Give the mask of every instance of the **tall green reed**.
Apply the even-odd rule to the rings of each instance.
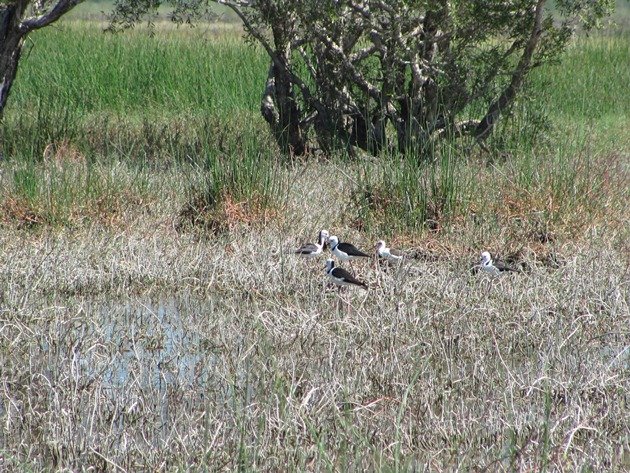
[[[377,164],[367,163],[360,168],[357,177],[357,189],[353,196],[360,224],[370,230],[376,230],[390,234],[394,232],[427,229],[436,230],[460,210],[468,189],[468,181],[463,172],[463,162],[453,142],[446,142],[431,147],[430,155],[432,159],[426,159],[426,149],[421,159],[416,153],[409,153],[405,155],[393,154],[382,157]]]
[[[240,40],[236,32],[229,36],[217,37],[201,28],[186,28],[159,30],[152,36],[143,30],[133,30],[117,34],[103,33],[100,23],[65,23],[59,28],[42,30],[33,35],[33,46],[21,64],[20,76],[15,85],[9,106],[9,112],[33,106],[37,98],[59,97],[59,102],[71,108],[90,113],[113,112],[138,115],[171,115],[199,111],[221,115],[232,113],[236,110],[256,110],[268,66],[264,53]]]
[[[182,212],[182,223],[199,224],[217,231],[236,223],[258,223],[266,221],[270,214],[282,208],[288,195],[288,184],[277,147],[269,134],[237,119],[232,121],[215,122],[215,126],[201,128],[206,134],[204,139],[200,140],[201,146],[194,155],[189,156],[186,164],[190,166],[187,205]]]

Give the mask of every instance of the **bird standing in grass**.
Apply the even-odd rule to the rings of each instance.
[[[490,253],[486,251],[481,253],[481,265],[480,263],[481,270],[494,276],[498,275],[505,272],[516,271],[516,269],[505,264],[499,261],[493,263]]]
[[[329,237],[329,242],[332,252],[339,260],[343,262],[358,258],[369,258],[369,255],[361,251],[353,245],[349,243],[342,242],[342,243],[339,242],[338,237],[333,235]]]
[[[404,257],[403,253],[397,250],[387,247],[384,240],[379,240],[376,245],[376,253],[378,258],[384,260],[391,262],[398,262],[402,261]]]
[[[326,230],[321,230],[318,235],[318,244],[308,243],[303,245],[294,252],[303,257],[308,258],[312,258],[322,254],[329,236],[329,232]]]
[[[339,267],[335,267],[333,259],[328,258],[326,264],[326,274],[329,279],[337,286],[340,291],[342,286],[350,286],[361,287],[367,289],[367,285],[357,279],[346,270]]]

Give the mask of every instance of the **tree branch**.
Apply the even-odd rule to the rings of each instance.
[[[244,25],[246,31],[254,37],[263,47],[271,59],[274,65],[287,74],[292,82],[298,86],[307,102],[313,102],[312,95],[306,84],[298,76],[294,74],[284,61],[282,61],[261,32],[256,28],[252,24],[244,14],[240,8],[250,6],[251,2],[239,1],[218,0],[218,3],[225,5],[234,11],[236,15],[240,18]]]
[[[491,104],[488,111],[477,127],[475,134],[478,143],[485,140],[492,132],[502,112],[506,110],[513,102],[521,87],[524,79],[531,66],[532,57],[539,42],[542,32],[542,27],[543,10],[546,0],[538,0],[534,10],[534,20],[532,29],[530,35],[518,64],[512,75],[510,83],[504,90],[497,100]]]
[[[19,30],[22,34],[26,34],[32,31],[49,25],[57,20],[84,0],[59,0],[53,7],[51,10],[41,15],[28,18],[22,21],[19,26]]]

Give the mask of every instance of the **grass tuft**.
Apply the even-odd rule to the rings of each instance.
[[[0,223],[5,226],[21,228],[54,227],[73,227],[96,223],[114,227],[127,225],[126,213],[129,208],[141,211],[147,204],[148,196],[143,185],[146,176],[129,169],[122,165],[115,166],[99,163],[88,163],[84,157],[73,148],[63,144],[49,146],[42,162],[27,162],[13,165],[11,173],[0,181],[2,192],[0,199]]]
[[[194,172],[197,176],[187,192],[188,196],[187,201],[180,213],[177,228],[182,230],[191,226],[217,233],[232,230],[238,225],[245,224],[251,226],[265,224],[281,215],[287,190],[285,175],[282,168],[278,150],[267,133],[257,133],[256,130],[247,129],[236,121],[224,123],[221,128],[217,128],[210,143],[205,144],[204,149],[205,154],[193,160]]]
[[[361,169],[357,177],[357,188],[353,195],[354,206],[359,210],[355,223],[358,229],[387,234],[422,231],[426,229],[437,233],[461,208],[461,194],[466,192],[465,176],[461,174],[462,167],[461,162],[449,146],[445,146],[439,151],[435,153],[436,159],[432,161],[418,159],[414,156],[399,157],[389,156],[379,161],[377,167],[369,163]]]

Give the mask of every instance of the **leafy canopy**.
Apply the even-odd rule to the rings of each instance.
[[[546,62],[558,60],[576,28],[591,28],[613,9],[614,0],[557,0],[553,16],[545,0],[402,0],[393,2],[378,0],[221,0],[117,0],[111,27],[125,27],[156,15],[159,7],[169,5],[173,21],[194,22],[208,16],[214,4],[221,4],[233,10],[242,20],[247,38],[263,46],[270,59],[268,81],[262,85],[261,111],[283,149],[294,154],[303,154],[313,143],[327,152],[341,148],[360,148],[375,154],[385,149],[397,149],[403,153],[427,150],[433,142],[447,136],[470,136],[482,144],[524,89],[527,76],[532,69]]]

